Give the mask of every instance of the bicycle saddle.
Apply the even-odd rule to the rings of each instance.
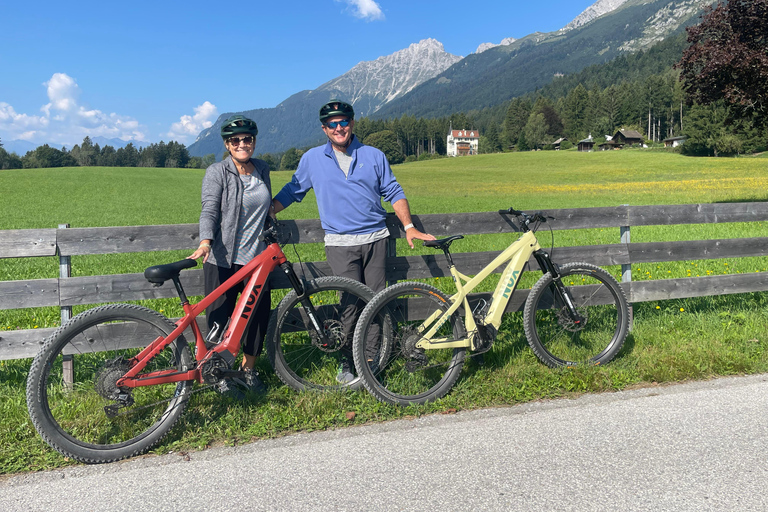
[[[445,251],[449,248],[451,243],[456,240],[465,238],[462,235],[456,235],[440,239],[423,241],[424,246],[437,248]]]
[[[167,264],[152,266],[145,269],[144,276],[149,282],[156,284],[162,284],[166,281],[178,276],[183,269],[191,268],[197,266],[197,261],[192,259],[184,259],[179,261]]]

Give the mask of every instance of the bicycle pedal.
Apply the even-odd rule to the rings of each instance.
[[[228,396],[237,400],[242,400],[246,397],[239,389],[226,379],[221,379],[216,385],[216,389],[220,394]]]

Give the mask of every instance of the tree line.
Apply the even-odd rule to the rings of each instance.
[[[138,148],[132,143],[117,149],[109,145],[101,147],[86,136],[81,144],[75,145],[70,151],[65,147],[60,150],[46,144],[38,147],[22,156],[7,152],[0,142],[0,169],[68,167],[75,166],[136,167],[200,168],[205,168],[215,161],[215,155],[211,154],[204,157],[191,157],[185,145],[175,141],[154,143]]]

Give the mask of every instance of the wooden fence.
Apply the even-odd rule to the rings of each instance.
[[[768,272],[763,272],[643,281],[631,281],[631,265],[660,262],[768,256],[768,237],[666,242],[631,243],[631,228],[639,226],[768,221],[768,202],[739,203],[609,207],[574,209],[545,210],[544,214],[556,218],[548,223],[554,230],[600,228],[618,228],[617,244],[556,247],[553,256],[555,262],[586,261],[602,266],[621,265],[623,286],[631,303],[658,300],[762,291],[768,290]],[[140,273],[99,276],[70,277],[70,256],[191,249],[197,246],[198,224],[89,228],[70,228],[0,231],[0,258],[59,256],[61,270],[58,278],[0,282],[0,310],[53,306],[61,308],[63,322],[70,317],[72,306],[147,299],[177,297],[173,286],[153,287]],[[519,231],[511,217],[492,212],[423,215],[414,217],[414,223],[425,231],[440,237],[457,234],[487,234]],[[392,215],[387,219],[391,235],[387,272],[389,281],[449,276],[443,253],[416,256],[396,256],[394,250],[395,239],[404,236],[396,218]],[[0,331],[0,360],[32,357],[54,328]],[[282,221],[283,234],[294,243],[322,243],[323,232],[318,220]],[[461,246],[454,244],[454,262],[464,274],[474,274],[492,261],[498,252],[459,253]],[[203,294],[202,269],[183,271],[183,284],[189,296]],[[325,261],[304,263],[303,270],[314,276],[332,273]],[[528,290],[520,290],[510,302],[507,311],[522,311]],[[282,273],[274,273],[271,280],[275,288],[289,287]],[[535,260],[530,260],[530,269],[539,270]],[[547,240],[541,236],[542,245],[547,246]],[[297,272],[303,271],[295,264]]]

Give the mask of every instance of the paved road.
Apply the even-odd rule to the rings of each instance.
[[[213,449],[191,455],[189,461],[177,454],[0,479],[0,511],[31,511],[252,510],[281,511],[344,510],[389,511],[393,510],[614,511],[768,511],[768,375],[758,375],[533,403],[519,406],[421,418],[326,432],[298,435],[232,448]]]

